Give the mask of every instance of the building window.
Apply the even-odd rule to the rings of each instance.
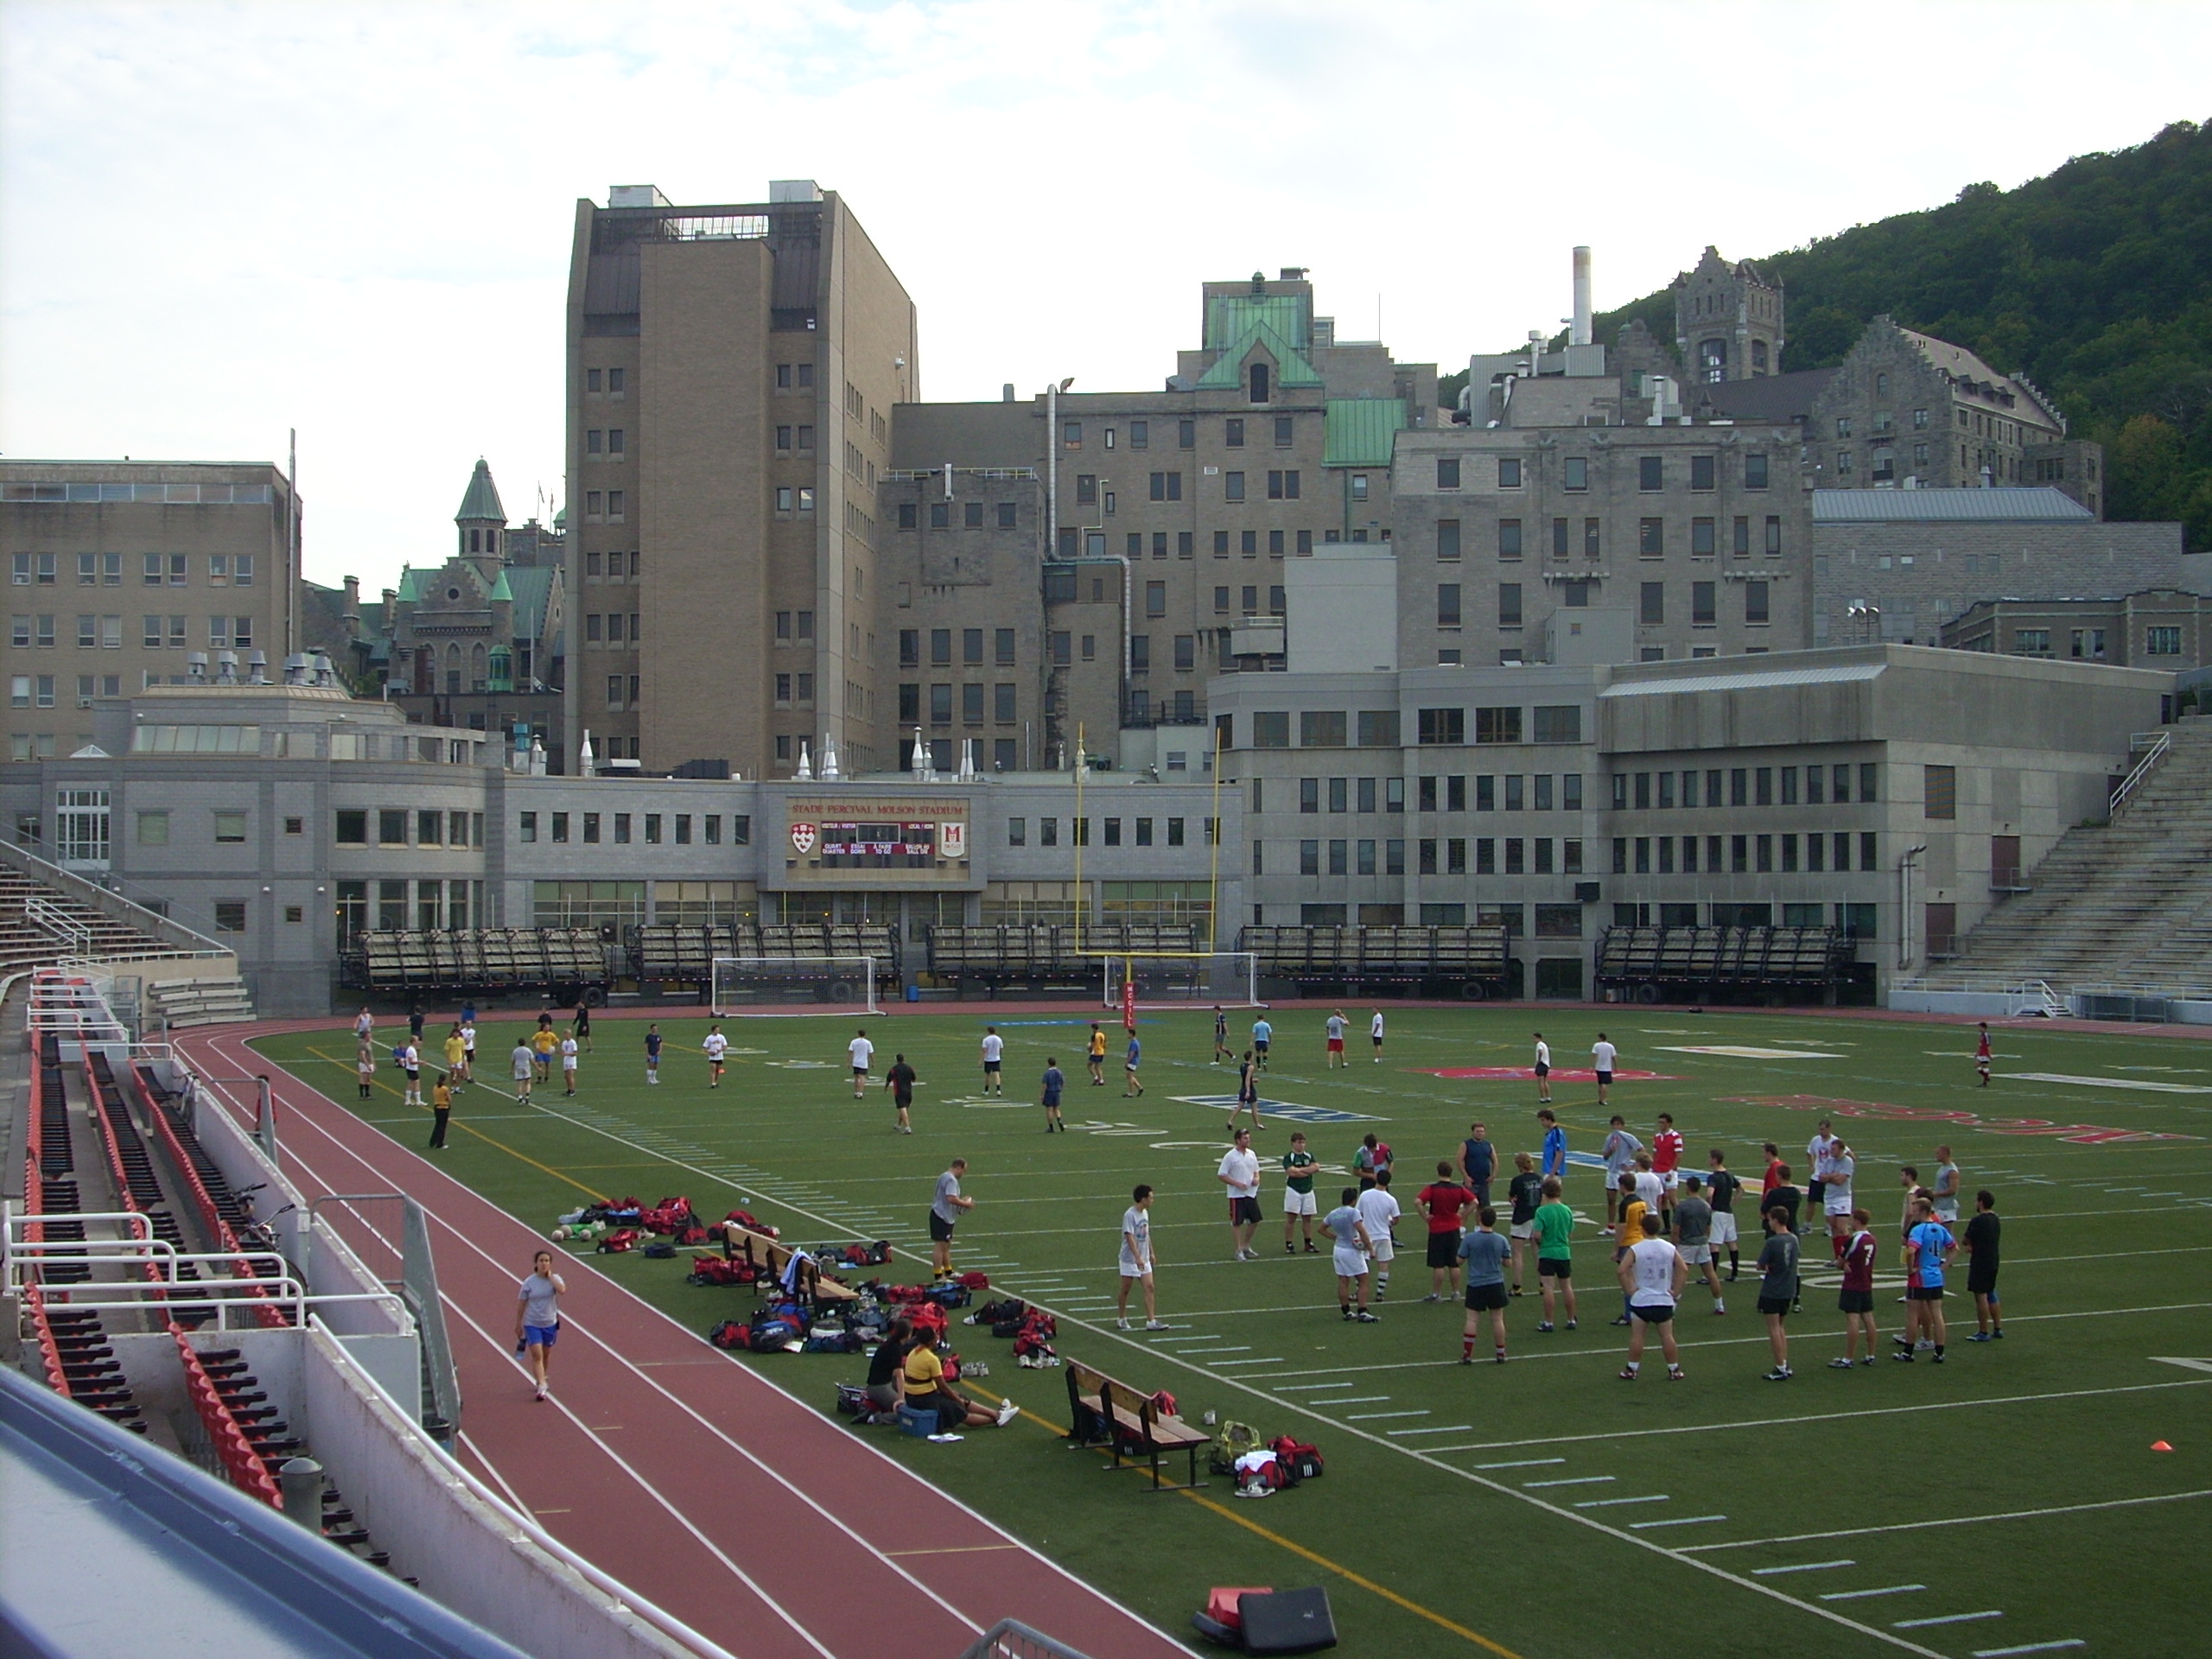
[[[1461,589],[1459,584],[1439,584],[1437,590],[1437,625],[1440,627],[1456,628],[1461,626],[1460,600]]]
[[[1498,589],[1497,620],[1499,628],[1520,628],[1523,624],[1522,590],[1521,583],[1500,583]]]
[[[2145,651],[2147,655],[2179,655],[2181,651],[2181,630],[2178,626],[2150,626],[2146,632]]]
[[[1932,820],[1955,820],[1956,817],[1956,767],[1950,766],[1929,765],[1923,767],[1924,817]]]
[[[1576,456],[1566,458],[1563,463],[1563,487],[1569,492],[1581,492],[1588,489],[1588,462],[1586,457]]]
[[[1438,457],[1435,463],[1436,486],[1440,490],[1458,490],[1460,486],[1460,460],[1456,457]]]
[[[1522,710],[1517,706],[1477,708],[1476,712],[1476,741],[1478,744],[1517,744],[1522,741]]]
[[[1644,456],[1638,459],[1638,488],[1641,493],[1653,493],[1663,490],[1663,456]]]
[[[1710,517],[1697,517],[1691,520],[1692,537],[1690,550],[1693,556],[1711,557],[1716,554],[1716,520]]]
[[[1755,451],[1744,455],[1744,485],[1746,489],[1763,490],[1770,488],[1770,457],[1766,453]]]
[[[1656,517],[1645,517],[1639,519],[1638,553],[1641,557],[1659,557],[1664,555],[1664,527],[1662,519]]]
[[[1767,556],[1780,556],[1783,551],[1782,521],[1779,516],[1770,515],[1765,518],[1764,551]]]
[[[214,842],[224,844],[243,844],[246,839],[246,813],[243,810],[217,810],[213,812],[213,830]]]
[[[1465,743],[1465,711],[1462,709],[1424,709],[1417,711],[1417,742],[1422,746],[1460,746]]]
[[[1498,521],[1498,556],[1503,560],[1519,560],[1522,555],[1522,521],[1518,518],[1503,518]]]
[[[1770,622],[1770,584],[1762,580],[1744,583],[1746,625],[1764,626]]]
[[[1240,471],[1230,471],[1224,474],[1225,500],[1235,504],[1246,500],[1245,486],[1245,474]]]
[[[213,906],[214,931],[219,933],[241,933],[247,930],[247,902],[242,899],[214,901]]]
[[[1711,626],[1716,623],[1716,583],[1710,582],[1692,582],[1692,621],[1694,626]]]

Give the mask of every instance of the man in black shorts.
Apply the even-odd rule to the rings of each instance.
[[[1458,1241],[1456,1256],[1465,1266],[1465,1318],[1461,1364],[1471,1364],[1484,1313],[1489,1313],[1494,1341],[1494,1360],[1503,1363],[1507,1357],[1505,1314],[1508,1298],[1505,1270],[1510,1250],[1510,1241],[1496,1234],[1497,1211],[1485,1205],[1478,1211],[1478,1230],[1466,1233]]]
[[[895,1055],[894,1063],[887,1076],[886,1087],[893,1093],[897,1116],[898,1133],[911,1134],[910,1112],[917,1076],[902,1052]]]
[[[2002,1338],[2001,1310],[1996,1287],[1999,1261],[2000,1223],[1994,1209],[1993,1193],[1985,1189],[1976,1193],[1975,1213],[1966,1224],[1963,1241],[1969,1255],[1967,1287],[1974,1301],[1978,1329],[1967,1340],[1980,1343]]]
[[[955,1158],[938,1179],[931,1210],[929,1229],[933,1246],[934,1279],[940,1281],[952,1277],[950,1250],[955,1225],[961,1216],[973,1206],[974,1200],[962,1194],[959,1184],[968,1165],[964,1158]]]
[[[1755,1265],[1763,1275],[1757,1309],[1765,1319],[1774,1364],[1764,1380],[1786,1381],[1791,1378],[1784,1322],[1797,1299],[1799,1248],[1791,1207],[1777,1202],[1770,1205],[1763,1212],[1767,1236]]]

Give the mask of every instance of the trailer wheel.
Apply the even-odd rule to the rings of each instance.
[[[1481,1002],[1488,998],[1488,988],[1483,982],[1470,982],[1461,985],[1459,993],[1462,1000],[1473,1002]]]
[[[604,985],[592,985],[583,989],[582,997],[586,1006],[595,1008],[603,1007],[607,1005],[607,990]]]
[[[1638,986],[1635,993],[1637,1001],[1640,1003],[1648,1005],[1658,1002],[1660,999],[1660,988],[1656,983],[1645,982]]]
[[[857,982],[847,981],[835,981],[829,985],[825,1000],[842,1002],[852,1002],[859,999],[859,986]]]

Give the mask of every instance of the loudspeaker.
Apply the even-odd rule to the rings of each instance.
[[[1307,1653],[1337,1646],[1338,1639],[1325,1589],[1318,1587],[1281,1591],[1268,1594],[1248,1594],[1240,1599],[1239,1608],[1245,1650],[1254,1655],[1289,1655]]]

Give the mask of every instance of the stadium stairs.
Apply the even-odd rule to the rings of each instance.
[[[236,957],[219,944],[11,844],[0,842],[0,977],[65,961],[127,974],[130,964],[167,962],[194,970],[171,976],[159,969],[138,969],[145,982],[141,1025],[156,1029],[251,1020],[255,1017],[250,991],[236,972]]]
[[[2190,718],[2167,728],[2170,746],[2152,770],[2107,823],[2081,825],[2068,832],[2026,878],[2031,890],[2010,895],[1961,939],[1958,957],[1926,976],[1929,990],[2041,980],[2055,987],[2105,986],[2178,990],[2212,985],[2212,718]]]

